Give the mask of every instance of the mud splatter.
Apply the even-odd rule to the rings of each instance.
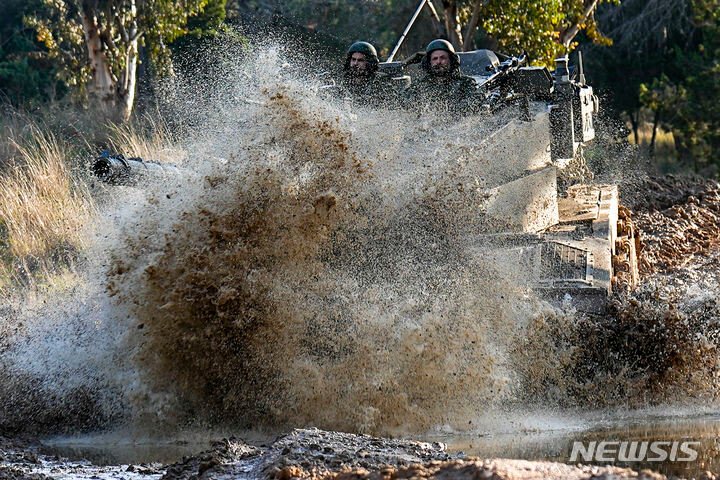
[[[260,127],[246,130],[251,145],[241,143],[225,167],[210,172],[201,184],[179,193],[181,206],[151,214],[114,260],[108,289],[119,304],[127,305],[143,331],[138,360],[154,389],[173,392],[180,418],[272,426],[317,425],[326,428],[366,432],[418,431],[446,423],[465,423],[483,407],[501,397],[511,379],[503,371],[503,346],[518,329],[521,297],[481,255],[468,249],[465,239],[473,224],[466,221],[475,206],[474,192],[458,196],[450,154],[438,154],[431,160],[405,154],[416,147],[404,137],[369,149],[366,136],[357,137],[358,119],[284,85],[261,89],[264,99],[247,124]],[[384,126],[375,120],[361,127],[379,137]]]
[[[243,67],[248,82],[229,85],[198,135],[188,135],[182,146],[193,176],[147,185],[145,191],[117,193],[118,209],[102,221],[113,226],[87,261],[79,290],[61,295],[49,291],[7,313],[12,339],[3,340],[4,384],[0,396],[6,431],[34,429],[91,428],[128,421],[137,428],[225,425],[274,429],[312,425],[329,429],[387,434],[422,432],[435,428],[475,428],[476,420],[508,406],[630,406],[716,398],[718,256],[714,249],[718,199],[716,186],[691,182],[678,189],[675,180],[654,180],[666,197],[630,205],[645,239],[645,279],[637,291],[615,297],[609,315],[599,318],[550,307],[512,280],[524,276],[518,266],[499,263],[475,240],[485,199],[482,173],[473,169],[477,141],[504,120],[466,118],[455,123],[401,112],[357,110],[325,94],[284,60],[281,50],[268,48]],[[496,153],[511,158],[515,151],[510,144]]]

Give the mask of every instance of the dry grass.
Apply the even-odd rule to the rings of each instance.
[[[140,157],[146,160],[153,160],[163,162],[176,163],[181,152],[171,147],[174,143],[166,126],[160,122],[149,118],[144,118],[142,125],[135,123],[129,123],[109,126],[109,142],[115,153],[121,153],[129,157]]]
[[[19,112],[8,107],[3,107],[2,116],[0,123],[0,166],[0,170],[13,161],[11,160],[20,156],[17,147],[17,143],[24,143],[22,139],[31,137],[31,133],[29,128],[32,124],[26,116]]]
[[[146,117],[130,124],[110,125],[97,121],[98,117],[91,112],[53,104],[38,114],[31,114],[8,107],[3,107],[0,123],[0,290],[13,285],[26,285],[30,282],[50,282],[81,257],[85,247],[84,233],[95,215],[95,202],[82,175],[87,175],[89,162],[103,147],[130,157],[138,156],[148,159],[175,163],[184,155],[174,148],[170,133],[163,123]]]
[[[0,273],[26,281],[36,273],[42,271],[51,272],[62,266],[67,266],[83,248],[83,229],[94,213],[94,206],[86,186],[70,173],[68,154],[70,149],[58,141],[53,134],[41,131],[34,126],[30,140],[23,144],[10,138],[8,142],[19,155],[7,166],[0,179],[0,248],[4,265]]]
[[[638,130],[638,143],[642,148],[646,155],[652,157],[654,165],[658,172],[663,173],[670,173],[680,171],[687,167],[680,164],[677,159],[677,153],[675,149],[675,140],[672,132],[667,131],[660,127],[657,129],[655,141],[654,152],[650,152],[650,145],[652,138],[652,123],[648,122],[643,122]],[[634,145],[634,137],[631,132],[628,137],[628,141]]]

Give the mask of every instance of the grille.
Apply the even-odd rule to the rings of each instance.
[[[540,271],[540,279],[539,283],[544,286],[557,286],[568,283],[575,284],[579,283],[592,285],[592,253],[586,250],[562,243],[552,241],[541,244],[539,261]]]

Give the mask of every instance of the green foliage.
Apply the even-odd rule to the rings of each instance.
[[[231,30],[225,22],[226,14],[226,6],[227,0],[209,0],[202,10],[188,17],[186,32],[174,40],[170,45],[172,52],[181,52],[185,54],[191,53],[193,49],[199,48],[208,41],[219,38],[224,35],[231,35]]]
[[[650,84],[641,83],[639,87],[639,100],[642,105],[653,111],[662,113],[675,112],[682,107],[687,100],[687,90],[672,83],[664,73],[658,78],[654,78]]]
[[[585,45],[588,77],[597,90],[609,93],[605,108],[626,114],[636,134],[646,120],[652,122],[654,130],[659,127],[672,133],[676,151],[685,166],[690,165],[698,170],[704,170],[713,163],[720,164],[720,159],[713,157],[713,151],[718,149],[720,91],[719,80],[720,42],[718,33],[720,10],[717,0],[659,0],[651,4],[643,0],[624,0],[619,6],[607,7],[598,11],[598,21],[604,32],[614,41],[611,47],[594,47]]]
[[[507,53],[518,54],[526,50],[537,64],[552,65],[555,58],[574,49],[575,26],[595,42],[607,43],[608,39],[601,35],[592,15],[586,17],[590,0],[574,0],[570,1],[550,0],[539,2],[528,0],[448,0],[441,3],[446,7],[452,6],[457,12],[458,29],[465,35],[475,36],[477,45],[498,49]],[[417,2],[394,0],[363,1],[337,0],[330,2],[319,0],[291,0],[286,2],[269,2],[277,12],[309,28],[333,35],[347,43],[360,39],[369,41],[385,54],[394,45],[417,6]],[[431,39],[444,34],[437,31],[445,26],[432,21],[425,7],[406,41],[406,53],[413,53],[423,47]],[[480,5],[479,31],[466,31],[476,5]],[[599,4],[614,3],[619,0],[600,0]],[[441,8],[439,15],[444,15]]]
[[[134,37],[139,39],[156,71],[162,74],[171,72],[171,57],[168,44],[188,31],[187,22],[189,18],[203,11],[209,0],[186,0],[173,2],[162,0],[135,1],[131,0],[98,0],[94,2],[75,0],[41,0],[42,7],[36,13],[25,18],[25,23],[36,31],[37,39],[47,50],[47,57],[57,68],[58,75],[82,97],[87,93],[85,89],[93,75],[88,58],[88,48],[82,22],[83,14],[96,22],[102,44],[102,51],[107,56],[111,74],[116,81],[127,82],[123,75],[131,58],[137,55],[133,41]]]
[[[564,46],[559,43],[559,27],[564,19],[563,4],[560,0],[554,0],[546,2],[535,2],[524,0],[491,0],[487,4],[481,25],[487,34],[497,40],[499,49],[506,52],[515,53],[527,51],[531,58],[541,64],[552,65],[553,59],[566,53]]]
[[[35,12],[24,18],[24,24],[35,30],[36,40],[46,48],[42,56],[53,65],[58,79],[74,89],[76,93],[85,94],[85,81],[91,74],[84,47],[84,39],[82,27],[76,20],[78,12],[74,5],[62,1],[46,0],[40,0],[42,7]]]
[[[554,59],[569,53],[576,48],[577,42],[573,41],[574,35],[570,36],[567,45],[563,44],[563,36],[576,24],[579,30],[584,30],[589,39],[596,43],[608,45],[611,41],[600,33],[592,15],[585,19],[586,2],[579,0],[570,1],[552,0],[537,2],[529,0],[489,0],[485,5],[482,16],[481,26],[487,35],[495,39],[500,50],[512,53],[527,51],[534,62],[541,65],[554,66]],[[618,3],[614,0],[606,3]]]
[[[226,0],[209,0],[204,9],[187,20],[188,32],[175,40],[170,46],[173,54],[174,65],[177,73],[183,77],[186,84],[209,84],[218,76],[225,74],[222,70],[228,54],[235,58],[245,52],[248,46],[248,39],[225,23],[226,13]]]
[[[142,38],[150,58],[160,75],[169,73],[172,67],[171,54],[168,45],[183,35],[188,33],[188,19],[203,12],[205,7],[210,2],[207,0],[185,0],[177,2],[155,0],[147,2],[144,9],[138,9],[138,16],[140,28],[144,33]]]
[[[226,6],[227,0],[208,0],[203,10],[189,17],[187,23],[187,32],[185,36],[203,37],[214,36],[226,31],[225,19],[226,17]]]
[[[55,83],[52,79],[54,73],[49,65],[37,60],[35,57],[40,50],[40,46],[35,42],[32,31],[23,26],[22,19],[25,14],[38,6],[39,1],[5,0],[3,7],[3,14],[0,18],[0,99],[8,101],[17,106],[55,98],[62,94],[63,90],[62,86]]]
[[[666,71],[657,77],[640,85],[639,98],[642,105],[654,112],[661,125],[674,133],[677,150],[681,160],[692,164],[697,171],[713,165],[716,170],[720,165],[720,160],[714,152],[720,150],[720,69],[720,14],[715,0],[692,0],[691,5],[694,31],[690,42],[676,43],[670,46],[665,57]]]

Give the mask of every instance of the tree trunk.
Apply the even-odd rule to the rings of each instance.
[[[471,18],[466,28],[464,36],[463,51],[468,51],[475,48],[475,35],[479,22],[482,8],[487,2],[487,0],[475,0],[475,1]]]
[[[634,112],[629,112],[629,117],[633,134],[634,142],[635,145],[639,145],[639,109]]]
[[[456,0],[443,0],[443,5],[445,21],[445,27],[448,39],[457,50],[461,50],[463,43],[462,36],[458,19],[458,9]]]
[[[112,12],[105,12],[107,17],[104,21],[118,27],[119,38],[113,39],[114,35],[107,24],[102,31],[95,5],[88,1],[82,3],[81,15],[83,28],[91,69],[92,78],[88,87],[90,97],[108,119],[117,122],[128,121],[131,115],[135,98],[138,61],[138,44],[140,35],[137,24],[137,12],[135,0],[129,0],[126,5],[129,9],[124,12],[125,18],[112,16]],[[109,51],[114,58],[124,57],[124,66],[118,77],[113,72],[110,66]]]
[[[650,155],[654,157],[655,155],[655,145],[658,126],[661,118],[661,112],[659,109],[655,111],[653,122],[653,126],[651,139],[650,144]]]
[[[583,25],[593,13],[597,6],[600,0],[584,0],[584,8],[582,17],[560,33],[560,43],[569,49],[571,43],[575,37],[580,31]]]
[[[84,2],[81,14],[84,34],[90,63],[92,78],[88,88],[90,96],[95,98],[102,110],[109,113],[114,111],[116,98],[115,93],[116,83],[111,71],[109,62],[100,36],[100,32],[97,15],[93,7]]]
[[[120,100],[118,113],[119,117],[122,121],[126,121],[130,119],[135,99],[138,59],[138,42],[139,34],[136,20],[137,16],[137,12],[135,0],[130,0],[130,14],[131,22],[129,30],[124,28],[121,29],[121,39],[126,48],[125,59],[125,66],[116,92],[119,100]]]
[[[438,14],[434,4],[432,0],[428,0],[426,4],[431,16],[431,23],[434,37],[438,38],[446,36],[445,28],[443,23]]]
[[[136,91],[136,87],[138,56],[138,42],[136,38],[129,46],[126,56],[126,66],[123,75],[123,79],[122,88],[117,92],[120,102],[118,109],[119,118],[124,121],[129,120],[132,113]]]

